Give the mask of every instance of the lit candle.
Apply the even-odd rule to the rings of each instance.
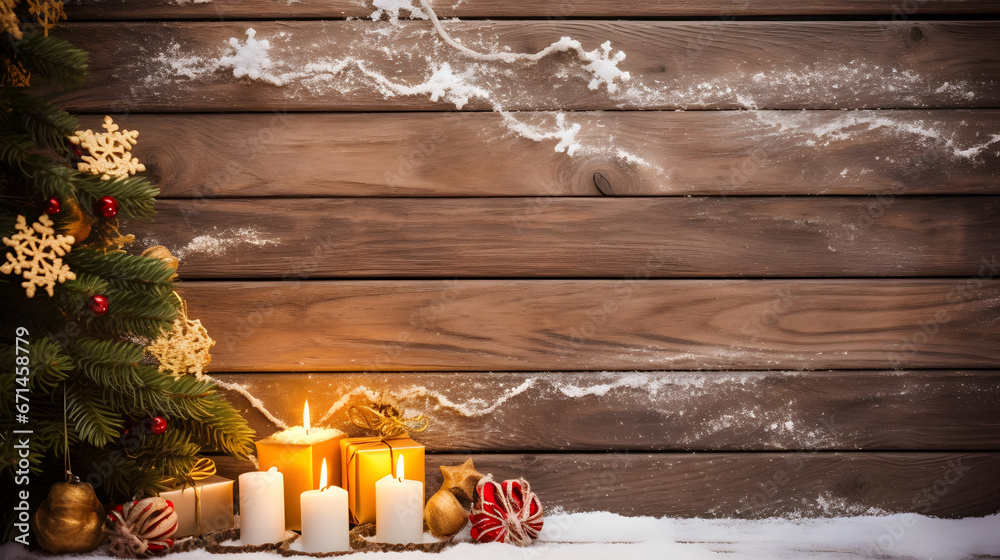
[[[331,465],[340,465],[340,440],[346,435],[338,430],[330,428],[311,428],[310,423],[308,402],[305,402],[303,416],[303,426],[290,428],[256,443],[259,468],[263,470],[276,466],[284,475],[284,498],[286,517],[286,528],[294,530],[301,530],[301,512],[300,501],[302,493],[319,488],[322,461],[326,460]],[[331,485],[340,487],[340,469],[335,469],[330,472],[329,480]]]
[[[320,489],[307,491],[301,494],[301,514],[302,524],[301,545],[304,552],[329,552],[350,551],[347,491],[337,487],[327,487],[327,463],[325,459],[322,463]]]
[[[283,476],[275,467],[265,472],[249,472],[239,475],[240,513],[241,524],[240,535],[241,543],[245,545],[258,545],[283,541],[285,537],[285,515],[283,492]]]
[[[400,455],[396,468],[396,476],[388,475],[375,483],[376,504],[376,543],[423,543],[423,503],[424,488],[422,482],[404,479],[404,458]]]

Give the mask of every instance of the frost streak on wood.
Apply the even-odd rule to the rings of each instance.
[[[847,111],[585,112],[564,115],[566,127],[581,126],[575,140],[579,147],[573,158],[555,151],[556,140],[530,141],[507,129],[502,116],[488,113],[455,113],[166,115],[132,114],[118,119],[124,126],[143,131],[134,152],[163,189],[162,197],[301,196],[512,196],[689,195],[872,194],[888,198],[918,194],[1000,194],[994,174],[1000,158],[1000,145],[992,140],[1000,131],[1000,110]],[[553,113],[519,114],[520,120],[541,128],[553,127]],[[100,125],[101,116],[84,116],[80,126],[93,128]],[[598,192],[597,176],[606,187]],[[305,161],[309,165],[290,165],[291,161]]]
[[[305,398],[312,404],[314,424],[351,431],[347,409],[381,399],[391,399],[411,414],[426,414],[433,421],[420,439],[432,452],[666,450],[694,450],[739,451],[795,449],[823,450],[866,449],[996,449],[1000,444],[1000,372],[994,371],[849,371],[841,372],[653,372],[492,373],[473,376],[457,373],[334,374],[216,374],[218,380],[242,386],[261,400],[253,404],[234,392],[230,394],[262,438],[279,429],[263,412],[295,425]]]
[[[450,24],[450,32],[467,45],[483,52],[509,47],[512,52],[531,52],[569,35],[593,50],[606,41],[628,56],[619,68],[636,76],[613,93],[601,88],[587,89],[592,76],[560,56],[526,67],[482,63],[464,58],[437,39],[427,22],[376,23],[359,21],[253,22],[257,40],[268,40],[270,67],[255,80],[239,75],[223,59],[230,54],[230,39],[243,40],[249,27],[246,22],[136,23],[71,23],[61,27],[60,35],[92,52],[88,83],[81,89],[56,96],[56,102],[74,111],[209,111],[239,108],[244,111],[381,110],[448,110],[458,107],[478,110],[721,109],[996,107],[1000,102],[999,61],[990,54],[1000,49],[1000,36],[996,22],[920,22],[921,40],[913,39],[911,22],[732,22],[723,26],[709,22],[462,22]],[[402,91],[420,85],[429,94],[401,95]],[[113,43],[94,44],[104,36],[116,36]],[[691,52],[692,42],[706,46]],[[468,96],[466,105],[455,101]]]

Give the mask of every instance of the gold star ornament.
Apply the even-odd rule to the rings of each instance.
[[[467,500],[472,501],[474,497],[474,492],[479,480],[485,476],[476,471],[472,459],[470,458],[464,463],[457,466],[440,466],[443,477],[442,489],[449,490],[458,497]]]

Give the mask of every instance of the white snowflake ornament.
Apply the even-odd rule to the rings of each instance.
[[[606,84],[608,93],[616,92],[617,86],[616,80],[628,81],[631,77],[629,72],[620,70],[617,65],[626,58],[626,53],[619,51],[613,55],[610,41],[607,41],[600,46],[603,53],[597,50],[586,53],[589,63],[583,68],[593,75],[593,79],[588,83],[588,88],[592,90],[598,89],[602,83]]]
[[[0,272],[7,274],[18,273],[26,280],[20,285],[25,288],[27,298],[33,298],[37,287],[43,287],[50,297],[54,295],[54,286],[56,282],[62,283],[66,280],[75,280],[76,276],[61,259],[70,249],[75,240],[73,236],[57,235],[47,214],[42,214],[37,222],[28,227],[25,216],[19,215],[15,226],[20,232],[9,238],[4,237],[2,242],[15,250],[6,254],[7,262],[0,266]]]
[[[263,79],[281,85],[281,80],[274,76],[270,71],[274,64],[269,54],[271,46],[270,41],[265,39],[256,40],[256,30],[249,27],[246,31],[246,39],[243,44],[236,37],[230,38],[229,43],[233,51],[219,59],[219,66],[223,68],[232,68],[234,78],[240,78],[247,77],[254,80]]]

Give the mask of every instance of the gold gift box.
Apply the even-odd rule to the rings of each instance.
[[[213,475],[192,485],[181,486],[159,493],[160,497],[172,502],[178,518],[178,526],[174,538],[199,535],[210,532],[220,531],[232,528],[234,524],[233,497],[233,481],[217,475]]]
[[[301,511],[300,502],[301,494],[306,491],[319,489],[321,469],[324,457],[328,464],[328,485],[341,486],[340,471],[337,467],[341,462],[340,454],[341,448],[340,442],[344,438],[344,434],[335,430],[315,430],[311,441],[299,442],[283,440],[279,435],[256,442],[259,470],[264,471],[275,466],[283,475],[286,529],[301,530]]]
[[[382,478],[393,473],[395,465],[400,456],[404,457],[404,478],[425,483],[425,473],[424,446],[407,437],[384,438],[376,437],[357,437],[341,439],[342,476],[343,488],[347,490],[349,507],[353,523],[361,524],[375,521],[375,483]]]

